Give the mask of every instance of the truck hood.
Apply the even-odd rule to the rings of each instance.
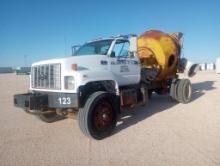
[[[107,56],[105,55],[81,55],[79,56],[74,56],[65,58],[55,59],[46,60],[37,62],[32,64],[32,66],[34,66],[48,64],[60,63],[62,66],[63,67],[67,69],[65,70],[71,69],[72,64],[77,64],[77,70],[84,70],[88,69],[93,68],[93,69],[102,67],[107,65],[101,65],[101,62],[106,60],[107,58]]]

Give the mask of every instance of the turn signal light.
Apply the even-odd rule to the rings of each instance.
[[[72,70],[75,71],[77,70],[77,64],[72,64]]]

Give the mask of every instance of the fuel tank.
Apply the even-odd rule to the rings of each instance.
[[[141,63],[142,69],[152,70],[157,71],[157,73],[154,79],[157,80],[163,80],[175,77],[178,69],[178,62],[180,58],[181,50],[181,42],[180,40],[183,34],[180,32],[169,34],[156,30],[151,30],[145,32],[138,37],[138,53]]]

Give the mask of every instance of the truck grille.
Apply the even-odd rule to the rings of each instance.
[[[55,90],[61,89],[61,65],[59,64],[47,64],[43,65],[33,66],[31,72],[31,80],[32,88],[47,89],[57,89]]]

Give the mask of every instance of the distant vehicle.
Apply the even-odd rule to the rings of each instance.
[[[207,64],[205,63],[201,64],[200,65],[200,70],[202,71],[206,70]]]
[[[5,73],[13,73],[13,71],[12,67],[0,67],[0,74]]]
[[[38,115],[44,122],[52,122],[65,117],[68,113],[77,112],[80,130],[87,136],[96,139],[102,139],[110,135],[115,127],[117,120],[117,116],[121,111],[121,107],[132,107],[145,105],[153,92],[160,94],[168,94],[176,101],[182,103],[187,103],[191,101],[192,89],[189,79],[179,79],[178,73],[187,72],[189,76],[194,76],[199,67],[197,64],[189,64],[186,59],[181,59],[181,41],[182,33],[167,34],[160,31],[152,30],[144,33],[140,36],[133,35],[119,36],[96,40],[88,42],[78,48],[72,57],[42,61],[32,64],[30,82],[30,92],[25,94],[19,94],[14,96],[14,102],[15,106],[23,108],[27,112]]]
[[[215,70],[215,64],[213,63],[207,63],[207,70]]]
[[[16,74],[19,75],[29,75],[31,72],[31,67],[18,67],[20,68],[16,69]]]
[[[220,58],[217,58],[216,61],[215,66],[216,64],[216,73],[219,74],[220,74]]]

